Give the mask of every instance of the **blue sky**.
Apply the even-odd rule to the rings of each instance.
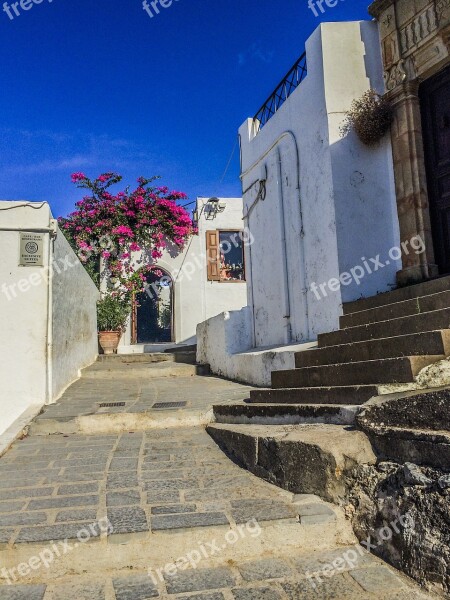
[[[21,0],[31,6],[11,20],[5,12],[0,12],[1,85],[0,110],[0,199],[49,200],[55,216],[68,214],[81,193],[70,183],[70,173],[80,170],[93,177],[104,171],[113,170],[123,174],[125,183],[133,184],[138,176],[161,175],[164,184],[187,193],[192,201],[198,195],[240,196],[238,148],[222,183],[222,177],[237,139],[237,129],[246,118],[252,116],[304,49],[304,42],[320,22],[366,19],[369,0],[341,0],[317,19],[308,7],[307,0],[177,0],[151,19],[143,9],[142,0],[47,0],[31,5],[31,0]]]

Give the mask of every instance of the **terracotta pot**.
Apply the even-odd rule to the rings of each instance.
[[[102,348],[105,355],[110,355],[116,353],[119,343],[121,336],[122,335],[120,331],[102,331],[98,333],[99,339],[99,343]]]

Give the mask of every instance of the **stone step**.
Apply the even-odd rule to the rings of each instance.
[[[339,364],[328,365],[281,371],[272,372],[272,387],[277,388],[312,387],[361,385],[376,384],[412,383],[422,369],[443,359],[443,356],[417,356]]]
[[[92,379],[123,379],[146,378],[146,379],[164,377],[187,377],[197,375],[207,374],[208,370],[206,366],[178,363],[170,361],[166,361],[154,363],[124,363],[112,361],[106,361],[95,363],[82,371],[82,377]]]
[[[345,328],[388,320],[448,308],[450,307],[450,290],[434,294],[379,307],[345,315],[340,318],[340,328]]]
[[[320,348],[296,353],[295,358],[295,364],[298,368],[335,364],[337,356],[340,363],[349,363],[407,356],[424,355],[429,354],[450,356],[450,330],[445,330],[406,335],[394,337],[370,340]]]
[[[393,461],[401,463],[410,462],[420,465],[429,466],[446,471],[450,471],[450,387],[385,395],[380,397],[375,397],[368,402],[357,417],[358,425],[368,436],[381,459]]]
[[[168,352],[125,354],[99,355],[97,362],[117,365],[118,364],[135,364],[169,362],[177,362],[191,364],[195,364],[196,360],[196,351],[188,350],[185,351],[180,349],[172,352]]]
[[[302,494],[315,494],[329,501],[339,502],[346,497],[346,479],[355,467],[361,464],[375,464],[376,459],[368,438],[363,432],[350,429],[346,426],[332,425],[300,425],[276,426],[215,424],[208,427],[207,431],[225,453],[235,461],[263,479],[291,492]]]
[[[450,290],[450,276],[446,276],[419,284],[397,289],[392,291],[375,296],[343,304],[343,310],[345,315],[396,303],[442,292]]]
[[[375,397],[367,403],[358,419],[359,427],[381,430],[385,427],[390,426],[410,428],[415,428],[419,430],[447,431],[450,435],[450,386],[428,390],[419,390],[386,395]]]
[[[170,353],[156,353],[117,354],[107,355],[102,354],[98,356],[97,363],[108,363],[116,365],[118,364],[149,363],[165,362],[174,360],[174,356]]]
[[[237,403],[214,406],[214,416],[217,423],[230,424],[280,425],[305,424],[318,424],[316,423],[343,425],[354,425],[357,414],[360,410],[360,406],[351,405],[321,404],[306,405],[300,404],[276,404]]]
[[[264,389],[259,389],[251,390],[249,402],[262,404],[266,403],[273,404],[324,404],[331,405],[335,404],[340,405],[362,405],[373,397],[379,395],[378,386],[368,385],[366,386],[319,387],[311,388]]]
[[[389,320],[366,325],[357,326],[333,332],[318,335],[318,346],[321,348],[346,344],[354,342],[413,334],[446,329],[450,327],[450,308]]]
[[[450,472],[450,431],[419,430],[412,428],[388,426],[379,432],[373,432],[369,437],[381,461],[393,461],[399,463],[411,463],[418,465],[431,467],[446,472]]]

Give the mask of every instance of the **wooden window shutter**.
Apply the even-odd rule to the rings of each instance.
[[[206,244],[207,266],[207,277],[209,281],[220,281],[220,274],[219,251],[219,231],[216,230],[206,231]]]

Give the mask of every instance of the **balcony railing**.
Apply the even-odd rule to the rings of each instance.
[[[307,74],[307,64],[306,53],[303,53],[286,75],[281,82],[258,111],[254,117],[254,123],[259,122],[258,126],[260,130],[279,109],[303,80]]]

